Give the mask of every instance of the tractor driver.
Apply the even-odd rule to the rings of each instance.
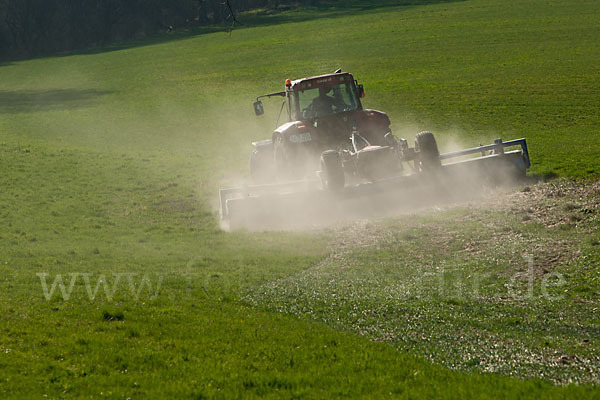
[[[347,106],[344,102],[334,97],[328,95],[332,88],[330,87],[319,87],[319,96],[313,99],[311,105],[312,110],[315,116],[320,116],[332,114],[335,112],[339,112],[344,110]]]

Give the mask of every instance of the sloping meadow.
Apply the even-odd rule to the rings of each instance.
[[[599,39],[597,4],[592,1],[471,1],[443,2],[348,2],[266,15],[252,14],[238,16],[248,24],[230,33],[186,32],[173,38],[0,65],[0,305],[0,392],[3,397],[235,397],[248,396],[325,398],[359,396],[454,397],[595,397],[598,372],[598,186],[593,179],[598,177]],[[270,137],[281,103],[265,101],[266,115],[256,119],[251,104],[256,95],[282,90],[284,80],[330,72],[340,67],[353,73],[366,88],[365,106],[389,112],[394,133],[411,141],[419,130],[433,130],[443,151],[505,138],[527,137],[532,159],[532,175],[566,178],[547,184],[528,183],[487,200],[379,221],[363,221],[313,232],[222,232],[218,224],[217,189],[247,180],[250,141]],[[520,381],[503,375],[540,379]],[[573,381],[584,386],[556,387]],[[569,178],[589,179],[574,184]]]

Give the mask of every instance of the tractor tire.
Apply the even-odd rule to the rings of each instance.
[[[274,179],[273,152],[264,150],[255,149],[251,154],[250,159],[250,173],[253,183],[257,185],[272,183]]]
[[[415,140],[415,150],[418,154],[417,160],[414,161],[420,171],[435,171],[441,167],[441,161],[439,157],[440,154],[437,145],[435,138],[432,132],[425,131],[417,134]]]
[[[345,176],[341,161],[338,152],[334,150],[329,150],[322,153],[320,158],[321,170],[320,175],[324,190],[338,191],[344,188],[345,184]]]
[[[290,165],[287,152],[285,146],[285,141],[282,135],[278,134],[273,138],[273,153],[275,168],[275,174],[278,180],[281,181],[290,180]]]

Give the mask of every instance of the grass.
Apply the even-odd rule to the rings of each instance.
[[[71,143],[97,148],[153,152],[168,148],[175,160],[193,160],[185,166],[196,171],[246,171],[248,144],[251,138],[268,136],[276,118],[278,104],[267,105],[268,115],[258,120],[253,116],[250,102],[256,95],[280,89],[285,77],[297,77],[331,71],[339,66],[354,73],[367,89],[366,105],[389,112],[395,132],[412,139],[418,130],[433,129],[446,147],[456,140],[470,146],[501,136],[505,138],[525,136],[529,141],[536,174],[552,171],[560,175],[596,178],[598,166],[593,150],[597,144],[597,84],[598,44],[595,26],[595,2],[582,1],[574,8],[570,2],[554,1],[551,6],[532,0],[507,8],[502,1],[449,2],[407,7],[375,7],[371,10],[344,9],[321,18],[301,22],[237,30],[230,34],[206,34],[170,42],[97,54],[34,60],[3,67],[3,100],[0,110],[12,112],[4,121],[6,131],[16,130],[31,137],[55,137]],[[209,157],[205,162],[192,158],[219,147],[220,157]],[[31,100],[38,98],[52,101],[35,102],[36,117],[29,115]],[[284,16],[275,16],[271,23],[287,20]],[[556,150],[568,147],[569,155]]]
[[[314,267],[294,275],[267,283],[246,295],[247,302],[266,309],[324,322],[336,327],[391,344],[398,349],[462,371],[490,371],[525,377],[543,377],[556,383],[584,382],[598,384],[598,294],[596,290],[598,273],[598,247],[587,238],[595,238],[599,220],[595,214],[578,216],[576,225],[555,222],[572,219],[571,210],[587,208],[567,202],[575,193],[565,195],[564,204],[553,204],[552,209],[532,211],[530,207],[543,201],[538,193],[531,193],[500,210],[488,204],[491,210],[460,208],[445,212],[397,220],[390,223],[368,224],[352,235],[359,238],[359,250],[343,250]],[[546,213],[553,215],[554,221],[546,220]]]
[[[189,32],[168,40],[156,40],[61,56],[0,65],[0,305],[0,391],[3,397],[179,397],[202,398],[263,397],[552,398],[597,396],[598,343],[597,338],[598,247],[597,222],[593,191],[545,197],[521,210],[458,210],[380,222],[357,234],[374,233],[373,240],[340,252],[339,237],[356,237],[339,229],[313,233],[220,231],[216,213],[216,188],[247,176],[249,141],[269,136],[279,104],[268,103],[265,118],[255,119],[250,103],[256,95],[279,90],[285,79],[332,71],[339,67],[353,72],[367,88],[366,106],[389,112],[396,134],[410,138],[424,128],[437,132],[442,148],[526,136],[536,175],[596,179],[598,175],[598,33],[595,1],[518,2],[474,0],[435,3],[350,2],[268,15],[247,15],[248,27],[228,33]],[[544,274],[561,273],[567,283],[547,289],[562,300],[506,301],[507,283],[526,264],[520,254],[527,253],[550,269],[537,277],[533,288],[539,295]],[[478,296],[459,287],[476,273],[483,274]],[[49,294],[59,275],[69,296],[65,301],[58,286]],[[580,386],[553,386],[571,381],[585,383]]]

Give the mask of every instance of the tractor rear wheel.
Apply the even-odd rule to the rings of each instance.
[[[257,185],[270,183],[274,180],[273,167],[273,152],[269,149],[256,149],[251,153],[250,160],[250,172],[253,183]]]
[[[290,170],[288,157],[283,136],[281,134],[277,134],[273,140],[273,153],[277,179],[281,181],[289,180],[290,174]]]
[[[322,153],[320,158],[321,170],[320,176],[324,189],[332,191],[338,191],[344,188],[345,184],[345,177],[341,161],[338,152],[334,150],[329,150]]]
[[[420,171],[431,171],[439,169],[441,162],[439,156],[439,152],[435,138],[432,132],[425,131],[417,134],[415,140],[415,150],[418,154],[415,163]]]

